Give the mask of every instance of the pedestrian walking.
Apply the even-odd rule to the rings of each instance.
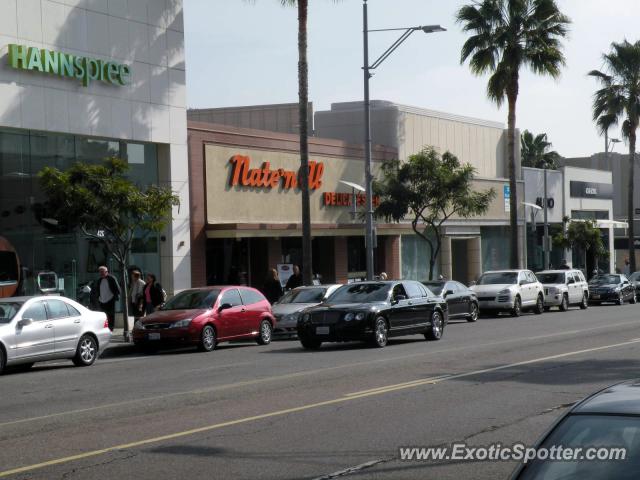
[[[107,266],[100,266],[98,269],[100,277],[93,282],[90,297],[92,307],[97,308],[102,311],[107,315],[109,329],[113,332],[115,321],[115,304],[118,299],[121,292],[120,288],[116,279],[113,275],[109,274]]]
[[[149,272],[146,276],[146,280],[144,290],[144,296],[145,314],[152,314],[165,300],[165,293],[161,286],[157,281],[156,276]]]
[[[273,268],[268,271],[266,279],[263,286],[263,292],[268,301],[272,304],[276,303],[279,300],[283,293],[283,290],[279,278],[278,274],[276,269]]]
[[[298,287],[303,285],[303,281],[302,276],[300,269],[297,265],[293,265],[293,274],[287,281],[285,288],[286,290],[290,290]]]
[[[388,276],[386,272],[381,272],[379,276],[379,279],[382,281],[386,281],[388,278]]]
[[[129,302],[131,313],[135,320],[137,320],[144,315],[145,309],[144,290],[146,285],[145,281],[141,279],[141,273],[138,269],[131,272],[131,283],[129,295]]]

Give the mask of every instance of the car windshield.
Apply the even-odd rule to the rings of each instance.
[[[537,273],[536,275],[539,281],[544,284],[556,284],[565,283],[565,273]]]
[[[592,278],[589,282],[591,284],[599,285],[612,284],[616,284],[620,283],[620,277],[617,275],[599,275]]]
[[[479,279],[477,283],[479,285],[506,284],[516,284],[518,277],[518,273],[514,272],[496,272],[494,273],[486,273],[482,275]]]
[[[343,286],[337,289],[328,299],[332,303],[365,303],[386,301],[387,299],[390,288],[390,284],[378,283],[363,283],[359,284],[352,284]]]
[[[22,306],[24,302],[0,302],[0,324],[9,323],[15,316]]]
[[[632,281],[640,281],[640,272],[635,272],[629,276],[629,280]]]
[[[541,447],[561,446],[565,448],[612,447],[626,449],[626,455],[623,460],[605,461],[533,461],[518,478],[522,480],[552,479],[575,480],[589,479],[593,480],[620,479],[636,479],[640,469],[640,451],[637,447],[640,443],[640,418],[635,416],[595,415],[570,415],[562,421],[543,443]]]
[[[281,304],[296,304],[317,303],[321,303],[328,288],[307,288],[295,289],[287,293],[283,298],[277,302]]]
[[[444,283],[438,282],[425,282],[424,285],[436,296],[441,294],[443,290],[444,286]]]
[[[180,293],[165,303],[161,310],[208,309],[212,307],[216,300],[221,290],[187,290]]]

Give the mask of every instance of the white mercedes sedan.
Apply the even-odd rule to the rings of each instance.
[[[36,362],[58,359],[71,359],[76,366],[91,366],[107,346],[111,338],[105,313],[92,311],[72,300],[59,296],[37,296],[35,297],[16,297],[0,299],[0,374],[8,366],[18,366],[27,370]]]

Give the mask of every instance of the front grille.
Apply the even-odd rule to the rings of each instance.
[[[145,324],[144,326],[146,330],[156,330],[169,328],[170,324],[166,323],[159,323],[155,324]]]
[[[326,312],[320,312],[312,313],[311,318],[311,322],[314,324],[323,324],[325,325],[330,324],[334,324],[338,322],[343,314],[343,312],[324,311]]]
[[[498,302],[509,302],[510,300],[510,296],[506,295],[508,296],[499,296],[498,298]]]
[[[478,300],[481,301],[492,301],[496,298],[494,297],[478,297]]]

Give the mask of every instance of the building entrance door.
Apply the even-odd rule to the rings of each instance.
[[[460,282],[466,285],[469,281],[469,239],[452,239],[451,242],[452,268],[452,279]]]

